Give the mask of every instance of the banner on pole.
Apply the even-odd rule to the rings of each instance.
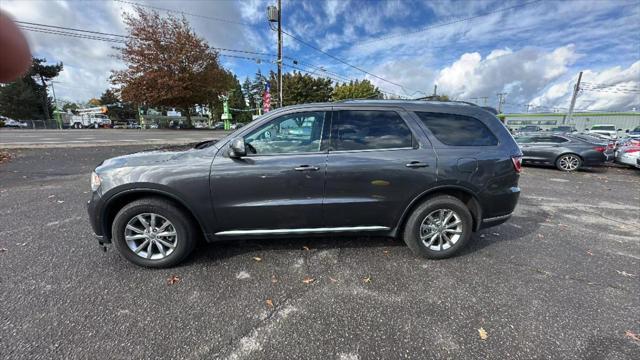
[[[270,82],[267,81],[265,84],[265,90],[263,96],[263,110],[265,113],[270,111],[270,105],[271,100],[270,91]]]

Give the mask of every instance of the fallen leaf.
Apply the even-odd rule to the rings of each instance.
[[[54,198],[55,196],[56,195],[52,195],[48,196],[48,198]]]
[[[488,338],[488,334],[482,327],[478,329],[479,335],[481,340],[486,340]]]
[[[252,259],[257,262],[263,261],[262,260],[262,258],[260,257],[256,257],[258,256],[252,258]]]
[[[617,273],[624,276],[631,277],[635,277],[636,275],[628,273],[624,271],[620,271],[616,270]]]
[[[57,203],[61,204],[64,203],[64,200],[57,200]]]
[[[277,283],[278,281],[278,280],[275,275],[272,275],[271,280],[272,283]]]
[[[540,238],[544,238],[544,235],[540,234],[538,234],[536,235]]]
[[[587,251],[587,253],[589,256],[593,256],[593,254],[589,248]]]
[[[0,248],[0,253],[3,252],[9,251],[5,248]]]
[[[310,248],[307,246],[303,246],[303,250],[308,251],[310,251]]]
[[[389,253],[389,251],[388,250],[384,250],[383,253],[384,255],[388,255]]]
[[[175,275],[171,275],[168,279],[167,277],[167,282],[166,280],[167,285],[172,285],[180,281],[181,280],[180,277],[179,277]]]
[[[337,279],[330,277],[329,278],[330,281],[335,283],[335,282],[339,281]]]
[[[368,276],[363,279],[363,283],[371,283],[371,278],[372,277]]]
[[[625,333],[625,336],[630,338],[636,341],[640,341],[640,337],[639,335],[634,333],[629,330],[628,329]]]
[[[265,303],[267,306],[267,307],[272,308],[274,307],[273,302],[271,299],[267,299],[266,298]]]
[[[303,279],[303,283],[308,284],[314,283],[315,279],[310,277],[306,277]]]

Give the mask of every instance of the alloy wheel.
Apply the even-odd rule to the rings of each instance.
[[[448,249],[455,245],[461,237],[463,233],[462,221],[459,215],[454,211],[450,209],[439,209],[433,211],[426,216],[422,222],[420,228],[420,238],[423,244],[431,250],[438,251],[443,251]]]
[[[167,218],[155,213],[142,213],[131,218],[128,222],[125,228],[125,240],[130,250],[139,257],[152,260],[161,260],[172,254],[178,244],[178,238],[176,230],[174,226]]]
[[[559,165],[561,169],[567,171],[571,171],[575,170],[579,167],[580,159],[573,155],[566,155],[559,159]]]

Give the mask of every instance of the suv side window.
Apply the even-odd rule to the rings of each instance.
[[[498,144],[497,138],[484,123],[479,120],[472,117],[461,115],[441,113],[417,112],[415,113],[440,142],[446,145],[455,146],[493,146]]]
[[[394,111],[370,110],[344,110],[337,111],[331,126],[331,150],[336,151],[361,150],[403,148],[411,148],[413,144],[413,139],[412,134],[407,125],[398,113]]]
[[[244,137],[245,143],[250,154],[264,155],[288,153],[298,153],[319,152],[321,144],[323,124],[327,113],[322,111],[304,112],[284,115],[271,120],[253,131]]]

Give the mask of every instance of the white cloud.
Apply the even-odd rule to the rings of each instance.
[[[617,66],[598,71],[588,70],[583,71],[582,83],[584,89],[593,88],[595,84],[611,85],[608,87],[600,88],[595,91],[582,91],[579,95],[576,102],[576,109],[593,110],[630,110],[635,107],[640,110],[640,93],[631,89],[640,89],[640,60],[625,68]],[[573,91],[573,87],[576,81],[576,75],[551,86],[540,95],[534,98],[531,103],[538,106],[565,108],[569,106]]]

